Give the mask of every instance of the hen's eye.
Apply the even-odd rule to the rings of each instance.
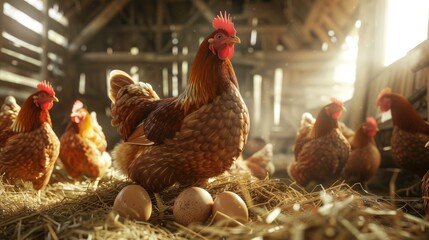
[[[216,38],[219,40],[221,40],[223,38],[222,34],[218,34],[217,36],[216,34]]]

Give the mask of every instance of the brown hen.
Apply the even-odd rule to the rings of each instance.
[[[429,141],[429,126],[422,118],[409,102],[402,96],[396,93],[392,93],[390,89],[383,89],[380,93],[377,99],[377,104],[382,112],[391,111],[393,127],[393,130],[391,138],[391,145],[392,157],[397,166],[415,173],[422,177],[429,169],[429,151],[425,148],[425,144]]]
[[[240,94],[236,77],[230,60],[234,52],[234,44],[240,42],[235,32],[234,26],[229,16],[219,16],[213,20],[213,25],[216,30],[203,40],[195,57],[190,74],[189,84],[184,91],[177,97],[160,99],[149,84],[135,81],[123,71],[113,71],[110,77],[112,108],[112,125],[116,127],[124,141],[116,146],[111,154],[120,170],[147,189],[154,192],[158,192],[172,185],[177,182],[185,185],[203,182],[208,178],[216,176],[229,169],[235,160],[241,153],[246,142],[249,128],[248,110]]]
[[[12,96],[7,96],[4,101],[3,105],[1,106],[0,113],[0,148],[1,148],[5,145],[6,141],[10,136],[14,135],[14,133],[11,127],[17,116],[21,108],[16,102],[16,99]]]
[[[106,172],[111,165],[111,160],[110,155],[106,152],[107,144],[106,139],[101,127],[97,122],[95,112],[90,114],[81,101],[77,100],[73,106],[71,116],[71,121],[60,138],[61,145],[59,157],[69,175],[76,180],[82,176],[86,176],[93,179],[101,178]]]
[[[36,86],[40,90],[27,98],[11,128],[15,134],[8,138],[4,146],[0,151],[0,173],[4,174],[3,179],[13,181],[19,179],[32,182],[34,189],[38,190],[46,186],[49,181],[54,165],[59,153],[60,142],[53,130],[49,111],[53,106],[53,102],[59,100],[55,97],[55,93],[50,83],[43,81]]]
[[[289,175],[299,184],[306,187],[311,181],[317,184],[330,185],[339,179],[349,156],[350,150],[350,145],[339,129],[338,120],[344,109],[342,102],[333,99],[333,102],[327,105],[322,108],[313,125],[309,114],[305,113],[301,122],[302,125],[296,137],[294,150],[295,160],[289,165],[288,170]]]
[[[235,172],[239,171],[249,172],[253,176],[261,180],[273,175],[275,170],[275,167],[272,161],[273,155],[273,148],[272,144],[268,143],[261,149],[256,152],[250,156],[245,160],[239,158],[236,163],[236,168]]]
[[[367,122],[362,123],[351,138],[351,152],[349,158],[345,167],[343,171],[343,177],[348,184],[358,183],[362,183],[367,190],[367,181],[375,175],[380,165],[381,161],[381,156],[379,151],[376,145],[374,138],[378,129],[378,126],[374,118],[370,117],[365,121]]]

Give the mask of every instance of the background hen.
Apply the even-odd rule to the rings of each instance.
[[[230,170],[229,172],[232,174],[250,173],[253,176],[261,180],[273,175],[275,171],[275,167],[272,161],[273,157],[273,145],[270,143],[265,143],[265,145],[245,159],[242,158],[247,155],[243,154],[237,160]]]
[[[177,182],[184,184],[193,184],[218,175],[229,169],[234,161],[240,154],[246,142],[249,128],[248,110],[240,94],[236,77],[230,60],[234,53],[234,44],[240,42],[230,17],[226,15],[213,19],[213,27],[217,29],[203,40],[195,57],[190,74],[189,84],[184,91],[177,97],[164,99],[160,99],[149,84],[135,82],[126,73],[119,71],[113,71],[110,78],[112,107],[112,125],[116,127],[124,141],[116,146],[112,153],[118,167],[132,179],[151,191],[157,192]]]
[[[349,156],[350,150],[350,145],[339,129],[338,120],[344,109],[342,102],[334,99],[331,103],[323,107],[319,113],[313,126],[307,113],[305,113],[301,122],[302,125],[295,140],[295,160],[289,165],[288,170],[289,175],[300,185],[305,186],[312,181],[318,184],[330,185],[340,178],[343,169]]]
[[[110,155],[106,152],[107,144],[106,139],[101,127],[97,122],[95,113],[90,114],[81,101],[77,100],[74,104],[70,115],[71,121],[62,135],[60,139],[61,145],[59,157],[69,175],[76,180],[82,176],[87,176],[93,179],[99,178],[103,176],[111,165],[111,160]]]
[[[43,81],[37,85],[39,91],[29,96],[22,106],[15,121],[12,126],[14,135],[8,138],[4,146],[0,151],[0,173],[4,174],[3,178],[7,180],[14,180],[19,179],[32,182],[34,189],[38,190],[46,186],[49,181],[56,160],[59,154],[60,141],[52,129],[52,125],[49,111],[53,106],[53,102],[59,100],[55,97],[55,93],[50,83]]]
[[[17,116],[21,108],[16,102],[16,99],[12,96],[7,96],[4,101],[3,105],[1,106],[0,113],[0,148],[2,148],[5,144],[7,139],[14,134],[13,129],[12,131],[11,127]]]
[[[429,151],[425,148],[425,144],[429,141],[429,126],[422,118],[409,102],[402,96],[396,93],[392,93],[390,89],[384,89],[379,94],[377,100],[377,104],[382,112],[391,111],[393,127],[393,130],[391,138],[391,148],[393,161],[400,167],[411,171],[417,174],[421,177],[429,170]]]
[[[362,183],[367,190],[366,184],[368,180],[375,175],[380,165],[381,161],[381,156],[379,151],[376,145],[374,138],[378,129],[378,126],[374,118],[370,117],[365,121],[367,122],[362,123],[351,138],[351,152],[346,165],[343,171],[343,177],[347,183],[351,184],[356,183]]]

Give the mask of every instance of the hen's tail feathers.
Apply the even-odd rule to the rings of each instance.
[[[18,111],[20,110],[20,106],[17,104],[16,99],[12,96],[7,96],[4,101],[3,105],[1,107],[1,111],[7,111],[5,110],[14,111]]]
[[[304,128],[311,126],[313,126],[316,120],[312,115],[312,114],[308,112],[304,112],[302,116],[300,125],[301,129]]]
[[[261,149],[248,158],[250,161],[255,158],[262,158],[266,160],[267,162],[267,163],[272,160],[273,154],[273,145],[270,143],[268,143]]]
[[[110,72],[109,83],[110,81],[110,86],[109,97],[113,103],[116,101],[117,95],[120,89],[125,86],[128,85],[137,83],[125,72],[120,70],[114,70]]]
[[[146,98],[150,98],[159,99],[159,97],[153,89],[151,85],[147,83],[139,82],[134,81],[131,76],[130,76],[126,73],[124,71],[118,70],[113,70],[110,74],[110,86],[109,97],[114,104],[117,101],[118,93],[122,87],[133,84],[138,84],[143,90],[144,88],[144,94],[142,97]]]

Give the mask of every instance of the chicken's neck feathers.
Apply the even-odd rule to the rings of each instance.
[[[32,96],[30,96],[24,103],[15,121],[12,126],[13,132],[28,132],[40,127],[44,122],[48,123],[52,127],[51,119],[48,110],[43,110],[36,106],[33,102]]]
[[[322,108],[322,109],[319,113],[312,129],[311,136],[314,138],[318,138],[326,135],[331,132],[333,128],[339,128],[338,121],[335,120],[330,117],[326,114],[325,108]]]
[[[238,88],[238,84],[233,67],[229,59],[221,60],[209,50],[208,40],[209,36],[202,42],[192,65],[188,85],[184,91],[178,98],[180,104],[182,104],[183,109],[187,112],[194,107],[194,108],[198,108],[212,101],[212,100],[231,87],[231,83]]]
[[[361,125],[356,132],[353,137],[351,142],[351,146],[354,148],[361,148],[369,144],[370,143],[374,145],[376,145],[374,138],[369,136],[365,133],[363,128],[362,125]]]
[[[94,133],[92,123],[91,116],[90,118],[89,113],[78,125],[79,130],[79,134],[83,137],[89,137],[93,136]]]
[[[397,94],[391,94],[391,109],[392,119],[393,125],[398,127],[405,131],[414,132],[421,132],[429,135],[429,126],[422,118],[414,108],[404,97]]]

